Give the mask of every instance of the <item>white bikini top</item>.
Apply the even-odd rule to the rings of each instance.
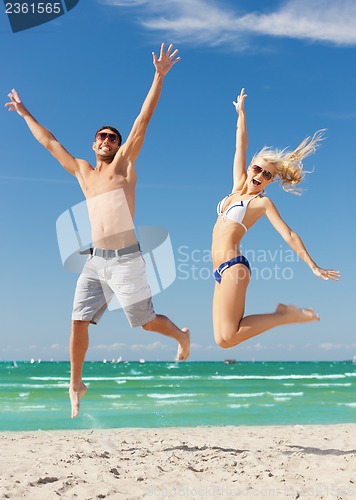
[[[255,195],[251,196],[250,198],[242,200],[235,202],[230,205],[223,211],[224,201],[234,193],[232,193],[225,197],[218,203],[217,208],[217,213],[224,218],[228,218],[228,219],[240,224],[247,232],[247,228],[244,224],[243,221],[249,202],[261,194],[261,191]]]

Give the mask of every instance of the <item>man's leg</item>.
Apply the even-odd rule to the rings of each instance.
[[[73,320],[70,341],[70,352],[71,374],[69,394],[71,403],[71,415],[73,419],[78,416],[80,404],[80,400],[84,395],[87,389],[87,388],[82,381],[82,371],[86,352],[89,345],[88,327],[90,322],[88,321]]]
[[[177,360],[183,361],[187,359],[189,355],[190,351],[190,331],[186,328],[180,329],[170,320],[165,316],[161,315],[157,315],[154,319],[141,326],[144,330],[153,331],[175,339],[176,339],[179,345],[177,355]]]
[[[180,329],[171,321],[165,316],[155,314],[151,298],[152,294],[146,275],[146,264],[140,252],[135,253],[122,256],[119,261],[115,260],[111,268],[112,272],[111,278],[108,282],[112,292],[114,292],[124,311],[131,327],[142,326],[143,330],[154,331],[169,337],[176,339],[179,345],[177,355],[177,360],[186,360],[190,352],[190,331],[186,328]]]

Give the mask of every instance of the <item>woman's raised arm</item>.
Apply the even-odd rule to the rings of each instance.
[[[236,146],[233,167],[233,192],[241,189],[246,179],[246,155],[248,144],[248,138],[246,124],[246,119],[244,106],[244,102],[247,95],[243,87],[237,98],[237,102],[233,101],[237,114],[238,112],[236,135]]]

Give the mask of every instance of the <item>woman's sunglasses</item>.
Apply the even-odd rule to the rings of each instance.
[[[107,137],[108,138],[110,142],[114,143],[118,141],[118,137],[117,135],[113,133],[99,132],[98,134],[97,132],[96,138],[100,140],[100,141],[104,141]]]
[[[253,165],[251,168],[257,173],[261,173],[262,172],[264,179],[268,181],[272,179],[273,179],[273,175],[267,170],[265,170],[261,167],[257,165]]]

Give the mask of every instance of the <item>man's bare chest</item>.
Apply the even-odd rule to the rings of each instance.
[[[128,192],[134,189],[134,185],[127,177],[108,169],[104,171],[98,171],[94,170],[89,174],[88,174],[84,180],[84,193],[87,198],[91,198],[114,190],[123,189]]]

